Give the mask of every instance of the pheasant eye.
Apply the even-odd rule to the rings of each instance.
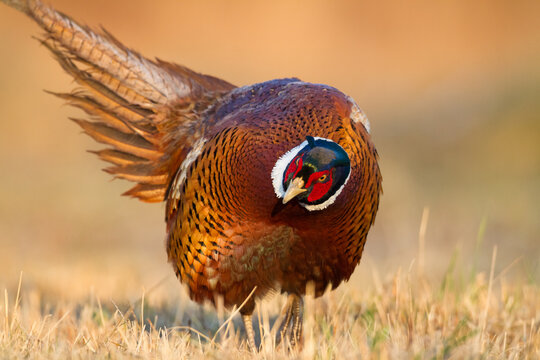
[[[332,186],[332,175],[327,171],[323,171],[321,172],[315,173],[311,175],[306,186],[306,188],[313,186],[307,198],[308,202],[314,202],[319,200],[325,196],[328,192]]]

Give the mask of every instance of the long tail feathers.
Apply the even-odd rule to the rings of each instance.
[[[154,62],[127,48],[105,30],[98,33],[76,22],[37,0],[0,0],[8,5],[25,13],[38,23],[45,32],[45,36],[40,40],[52,53],[65,71],[73,77],[81,87],[70,93],[52,93],[89,114],[90,120],[73,119],[89,136],[111,148],[93,152],[113,166],[103,169],[116,177],[136,182],[135,186],[124,194],[150,202],[162,201],[170,178],[195,140],[191,137],[201,125],[198,114],[224,93],[231,90],[235,86],[217,78],[197,73],[185,67],[158,60]]]

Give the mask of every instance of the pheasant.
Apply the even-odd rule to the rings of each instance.
[[[302,298],[309,284],[317,296],[349,279],[360,260],[368,232],[374,221],[382,188],[377,152],[371,139],[368,119],[352,99],[333,87],[303,82],[296,78],[281,79],[240,87],[215,77],[198,73],[183,66],[159,60],[150,60],[123,45],[105,30],[95,31],[78,23],[37,0],[1,0],[32,18],[45,32],[40,41],[48,48],[65,71],[74,78],[79,87],[72,92],[54,94],[89,114],[87,120],[73,119],[89,136],[109,147],[95,152],[98,157],[112,165],[103,170],[117,177],[137,183],[124,194],[148,202],[165,202],[166,244],[168,259],[180,281],[186,284],[191,298],[198,302],[222,300],[226,307],[240,306],[249,346],[255,348],[252,314],[257,300],[276,290],[290,295],[282,315],[281,335],[296,344],[300,339],[302,320]]]

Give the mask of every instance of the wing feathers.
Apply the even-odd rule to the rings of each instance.
[[[110,145],[119,150],[125,152],[150,160],[158,160],[162,155],[160,152],[156,151],[153,145],[140,136],[133,134],[127,134],[101,123],[94,122],[73,118],[69,118],[78,124],[91,137],[98,142]]]
[[[144,184],[160,185],[165,181],[167,177],[167,173],[161,174],[149,174],[149,164],[132,164],[128,165],[110,167],[103,170],[109,173],[116,177]]]
[[[122,117],[102,107],[102,105],[98,103],[93,99],[87,96],[63,93],[48,92],[51,94],[63,99],[71,105],[79,108],[83,110],[88,114],[97,119],[100,119],[110,126],[116,129],[127,133],[132,132],[132,128],[126,124],[129,123],[125,120],[121,120]]]
[[[142,184],[138,184],[128,191],[127,191],[121,195],[136,197],[143,201],[148,202],[158,202],[163,201],[165,190],[161,185]]]
[[[120,90],[130,94],[126,100],[148,107],[156,103],[165,104],[169,98],[175,96],[174,91],[164,80],[164,73],[151,62],[136,54],[107,40],[85,27],[80,26],[70,19],[37,1],[32,1],[29,6],[33,18],[47,31],[49,36],[61,45],[72,55],[94,68],[96,72],[96,80],[102,83],[114,91]],[[133,95],[138,93],[140,97]],[[100,73],[98,69],[104,70]]]
[[[75,81],[82,86],[81,92],[88,92],[88,95],[93,97],[93,99],[103,107],[112,111],[119,116],[126,119],[127,121],[136,122],[140,121],[152,113],[135,105],[131,104],[125,99],[110,89],[94,79],[86,72],[78,68],[73,61],[58,49],[55,46],[51,41],[43,40],[40,42],[51,51],[63,69],[73,77]]]
[[[158,60],[149,60],[125,46],[103,29],[99,33],[78,24],[67,16],[36,0],[0,0],[5,3],[27,14],[45,30],[45,35],[40,41],[48,48],[65,71],[75,79],[80,88],[70,93],[53,93],[57,96],[86,112],[92,121],[72,119],[90,136],[98,142],[108,145],[112,148],[93,152],[100,158],[115,165],[104,170],[116,177],[139,183],[124,194],[152,202],[164,200],[164,194],[170,179],[175,173],[192,146],[202,135],[205,125],[201,115],[218,99],[236,86],[220,79],[197,73],[185,67]]]
[[[143,163],[148,162],[148,160],[134,155],[129,153],[111,149],[105,149],[97,151],[88,151],[95,154],[102,160],[113,164],[122,166],[125,165],[129,165],[139,163]]]

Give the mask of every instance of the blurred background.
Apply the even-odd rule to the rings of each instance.
[[[498,245],[497,272],[510,267],[507,274],[537,283],[540,273],[540,1],[426,1],[392,2],[298,0],[260,1],[79,1],[57,0],[49,1],[59,10],[90,26],[102,25],[128,46],[148,56],[180,63],[200,72],[215,75],[239,86],[292,75],[306,81],[331,85],[352,96],[371,120],[373,138],[380,155],[384,192],[376,223],[369,236],[362,263],[347,287],[361,287],[375,270],[384,276],[400,269],[407,271],[416,260],[419,246],[418,234],[424,207],[429,209],[425,245],[425,268],[430,277],[439,278],[450,264],[453,252],[459,254],[460,264],[467,272],[472,266],[488,271],[494,245]],[[14,288],[23,270],[25,286],[36,286],[57,299],[84,296],[91,289],[100,296],[131,297],[159,283],[166,291],[181,291],[166,260],[165,247],[164,205],[148,205],[118,195],[130,186],[100,171],[104,165],[85,150],[101,148],[66,118],[83,115],[42,90],[69,91],[74,85],[44,48],[31,37],[40,34],[38,27],[23,15],[0,4],[0,288]]]

